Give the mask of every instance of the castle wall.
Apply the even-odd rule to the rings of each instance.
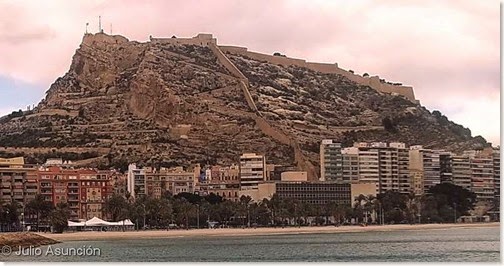
[[[269,55],[248,51],[248,49],[244,47],[228,46],[218,46],[222,51],[240,55],[245,56],[258,61],[264,61],[273,64],[288,66],[293,65],[293,66],[304,67],[319,72],[329,74],[337,74],[342,75],[351,80],[361,85],[368,86],[378,91],[386,93],[395,93],[403,96],[411,101],[416,102],[413,90],[411,86],[394,85],[381,82],[379,76],[368,77],[364,77],[339,68],[337,63],[334,64],[306,62],[305,60],[286,57]]]
[[[221,64],[234,76],[239,78],[243,80],[248,80],[238,68],[228,59],[216,45],[213,44],[208,47],[213,51],[217,58],[220,64]]]
[[[213,38],[212,34],[203,34],[201,33],[196,36],[191,38],[156,38],[152,37],[151,36],[150,41],[155,44],[167,44],[182,45],[186,44],[189,45],[193,45],[208,46],[212,44],[215,45],[217,44],[216,38]]]
[[[126,43],[130,41],[126,38],[122,36],[118,35],[110,35],[103,33],[98,33],[94,34],[88,33],[84,35],[82,43],[89,46],[93,45],[95,46],[101,44],[115,44]]]

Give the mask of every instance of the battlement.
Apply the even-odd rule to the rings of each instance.
[[[109,35],[105,33],[98,33],[94,34],[90,33],[86,33],[83,38],[82,43],[83,44],[90,46],[100,44],[116,44],[129,42],[129,41],[126,37],[119,35]]]
[[[209,46],[210,44],[217,45],[217,41],[215,37],[214,39],[212,34],[201,33],[196,36],[191,38],[179,38],[175,37],[169,38],[160,38],[150,37],[150,41],[155,44],[159,43],[162,44],[169,44],[182,45],[186,44],[190,45],[194,45]]]

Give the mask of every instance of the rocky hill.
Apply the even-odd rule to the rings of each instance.
[[[127,162],[141,162],[166,166],[195,164],[235,163],[242,152],[266,153],[268,163],[295,165],[309,172],[310,178],[317,178],[319,142],[322,138],[335,138],[350,146],[355,141],[396,141],[458,151],[469,148],[481,148],[489,145],[482,137],[471,137],[470,130],[454,123],[437,111],[431,113],[412,98],[412,94],[386,93],[370,80],[369,85],[343,72],[322,71],[300,64],[279,63],[266,57],[250,56],[217,46],[211,35],[203,34],[187,39],[172,38],[151,40],[144,43],[130,41],[123,37],[100,33],[85,35],[73,58],[69,71],[51,85],[44,100],[33,110],[13,113],[0,119],[0,155],[25,155],[35,162],[51,155],[65,155],[95,166],[125,166]],[[388,88],[396,88],[381,81]]]

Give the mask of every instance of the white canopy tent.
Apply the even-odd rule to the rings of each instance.
[[[76,222],[68,221],[68,226],[71,227],[81,227],[85,226],[84,222]]]
[[[111,225],[126,226],[134,226],[134,225],[131,221],[130,219],[124,219],[126,220],[115,222],[111,222],[110,221]]]
[[[68,221],[68,226],[71,227],[89,227],[108,226],[134,226],[130,219],[126,219],[122,221],[114,222],[109,222],[101,219],[97,217],[95,217],[83,222],[76,222]]]
[[[106,226],[111,225],[110,222],[105,221],[97,217],[93,217],[85,222],[85,226]]]

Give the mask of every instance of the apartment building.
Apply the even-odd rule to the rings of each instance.
[[[220,196],[224,199],[234,201],[238,201],[239,199],[240,182],[239,177],[240,170],[239,166],[234,164],[228,167],[218,166],[213,166],[207,170],[204,180],[199,185],[199,194],[203,196],[213,193],[216,195]]]
[[[410,172],[422,172],[422,179],[416,181],[421,183],[423,188],[423,193],[427,193],[429,189],[441,183],[440,162],[439,155],[442,151],[439,150],[425,149],[420,145],[410,146],[409,155],[409,168]],[[417,178],[421,176],[417,174]]]
[[[320,162],[321,172],[320,181],[336,181],[343,182],[343,163],[342,148],[341,143],[336,142],[335,140],[326,139],[322,141],[320,147]]]
[[[147,195],[146,184],[146,179],[145,170],[141,168],[137,168],[136,164],[132,163],[133,164],[129,164],[128,168],[127,181],[127,189],[131,196],[134,198]]]
[[[440,168],[440,180],[441,184],[445,183],[449,183],[453,184],[453,157],[454,155],[450,152],[442,152],[439,154]]]
[[[452,178],[452,183],[455,185],[460,186],[467,190],[471,191],[471,166],[470,157],[467,155],[453,155],[451,160]]]
[[[113,194],[114,189],[110,181],[110,176],[111,172],[107,171],[99,171],[95,169],[68,169],[57,166],[52,166],[48,167],[42,167],[38,169],[37,173],[40,186],[40,194],[43,195],[46,201],[50,201],[55,207],[59,202],[67,203],[70,210],[70,218],[75,220],[78,219],[89,219],[95,217],[105,219],[103,211],[105,202],[108,197]]]
[[[491,203],[494,199],[495,188],[494,185],[494,169],[493,160],[492,156],[488,156],[480,154],[473,156],[470,161],[471,175],[471,189],[476,195],[477,201],[482,202],[486,202]]]
[[[359,183],[359,149],[355,147],[348,147],[341,150],[342,156],[342,163],[343,179],[342,179],[344,183]]]
[[[500,202],[500,165],[501,167],[500,160],[500,150],[499,148],[495,148],[492,152],[493,166],[493,171],[494,191],[494,200],[498,205]]]
[[[15,158],[0,158],[0,191],[1,193],[0,198],[3,203],[16,202],[22,208],[39,193],[39,189],[37,179],[37,169],[35,165],[26,165],[23,157],[17,157]]]
[[[158,169],[151,167],[137,168],[136,164],[129,164],[127,183],[128,192],[134,197],[137,198],[143,196],[151,196],[155,198],[160,198],[166,191],[174,195],[185,192],[190,193],[197,191],[196,185],[199,178],[201,169],[199,165],[194,166],[186,172],[183,167],[163,168]]]
[[[409,170],[409,153],[404,143],[392,143],[375,142],[371,143],[357,143],[353,146],[358,149],[359,183],[373,183],[377,184],[377,193],[383,193],[387,191],[395,191],[403,193],[409,193],[411,190],[411,184]]]
[[[358,149],[359,163],[359,183],[373,183],[378,184],[377,189],[377,193],[380,193],[380,185],[379,187],[380,179],[380,155],[379,157],[380,152],[378,148],[372,147],[367,143],[361,143],[357,145]]]
[[[240,186],[240,190],[257,189],[259,183],[266,181],[266,161],[265,156],[252,153],[244,153],[240,158],[239,170]]]

